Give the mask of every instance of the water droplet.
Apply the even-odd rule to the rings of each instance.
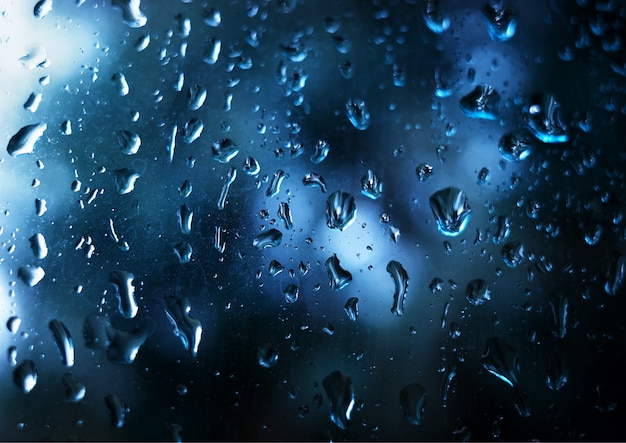
[[[531,413],[529,406],[527,402],[527,395],[520,387],[516,385],[513,390],[513,400],[514,406],[520,417],[529,417]]]
[[[392,74],[393,82],[396,87],[404,87],[406,83],[406,73],[404,69],[398,65],[397,64],[393,64],[392,69]]]
[[[124,195],[129,193],[133,191],[137,180],[142,175],[133,169],[125,168],[113,170],[113,172],[116,186],[119,194]]]
[[[430,30],[438,35],[449,29],[451,21],[449,17],[440,10],[440,0],[423,0],[423,16],[425,23]]]
[[[270,368],[276,365],[279,357],[279,353],[277,349],[270,343],[265,343],[265,344],[257,348],[257,361],[260,366],[266,368]]]
[[[106,335],[110,342],[107,351],[107,357],[110,362],[118,364],[132,364],[136,357],[141,347],[145,342],[148,337],[156,328],[154,321],[148,318],[144,318],[139,325],[130,332],[113,328],[109,323],[105,327]]]
[[[356,206],[354,198],[351,194],[341,191],[335,191],[327,198],[326,212],[327,224],[330,229],[337,229],[342,231],[353,223],[356,218]]]
[[[359,299],[356,297],[352,297],[347,300],[347,301],[344,307],[344,309],[350,321],[356,321],[358,316],[358,303]]]
[[[494,244],[500,244],[504,242],[509,236],[511,231],[511,222],[509,217],[505,216],[498,216],[498,223],[497,228],[492,240]]]
[[[433,166],[427,163],[420,163],[416,168],[416,174],[420,182],[425,182],[432,174],[433,170]]]
[[[72,373],[65,373],[62,378],[62,382],[65,392],[65,397],[67,401],[72,402],[78,402],[82,400],[85,396],[86,392],[86,388],[84,384],[76,380]]]
[[[349,99],[346,103],[345,108],[347,117],[354,127],[359,130],[365,130],[369,127],[370,121],[370,114],[368,110],[367,106],[364,100],[360,99]]]
[[[469,303],[475,306],[480,306],[486,302],[491,300],[490,293],[490,289],[486,281],[482,279],[474,279],[467,284],[466,291],[466,298]]]
[[[189,180],[185,180],[179,189],[180,194],[183,198],[187,198],[192,193],[193,187],[190,181]]]
[[[499,94],[489,85],[482,84],[475,87],[473,91],[461,98],[460,102],[460,106],[462,110],[468,117],[492,120],[496,120],[498,115],[498,108],[500,100]]]
[[[177,22],[178,32],[179,37],[184,38],[188,38],[190,34],[191,30],[191,21],[189,17],[184,16],[181,14],[177,14],[175,17],[175,21]]]
[[[179,209],[177,213],[178,216],[179,226],[183,234],[190,234],[192,229],[193,214],[194,214],[192,210],[184,203]]]
[[[291,230],[293,227],[293,223],[291,210],[289,204],[282,201],[279,205],[278,216],[284,223],[287,230]]]
[[[567,319],[569,303],[566,295],[562,292],[552,293],[549,299],[549,304],[552,312],[553,326],[552,332],[555,337],[560,338],[566,337],[567,329]]]
[[[607,280],[604,287],[606,294],[613,296],[616,295],[621,288],[626,275],[626,260],[620,252],[616,251],[612,251],[609,256],[609,264],[607,272]]]
[[[110,394],[105,397],[105,403],[108,409],[109,409],[111,422],[115,428],[119,428],[123,427],[126,418],[126,414],[130,412],[129,406],[124,402],[123,402],[117,394]]]
[[[225,206],[227,197],[230,187],[235,180],[237,175],[237,171],[235,167],[230,168],[221,191],[219,199],[217,205],[218,209],[222,210]]]
[[[126,318],[134,318],[139,310],[135,300],[135,288],[133,284],[134,276],[131,272],[117,270],[112,272],[109,277],[109,282],[112,283],[116,290],[116,295],[118,299],[118,311]]]
[[[553,390],[559,390],[568,382],[568,371],[559,352],[555,350],[548,353],[546,368],[546,383],[549,388]]]
[[[516,351],[503,339],[499,337],[491,337],[486,342],[486,348],[481,357],[481,360],[483,368],[494,375],[501,380],[513,387],[518,385],[519,373],[519,357]]]
[[[237,145],[231,140],[226,138],[214,142],[212,146],[212,151],[214,159],[221,163],[227,163],[236,156],[239,152]]]
[[[139,0],[111,0],[112,5],[120,9],[122,13],[124,23],[133,28],[139,28],[145,26],[147,22],[147,19],[140,9],[141,5]]]
[[[185,349],[191,354],[192,358],[196,358],[201,340],[202,332],[202,326],[200,321],[190,316],[191,306],[187,298],[170,296],[166,300],[166,305],[165,312],[174,330],[174,334],[180,339]]]
[[[36,112],[42,100],[42,93],[40,92],[35,92],[31,93],[26,101],[23,105],[24,109],[33,113]]]
[[[22,322],[22,319],[18,316],[11,316],[7,321],[7,327],[9,331],[13,334],[17,333]]]
[[[524,108],[524,118],[527,125],[533,135],[538,139],[544,143],[563,143],[568,141],[567,129],[562,119],[561,115],[560,104],[553,95],[549,94],[541,96],[533,96],[530,104]]]
[[[600,384],[595,387],[594,391],[595,405],[594,405],[596,410],[602,413],[610,412],[617,408],[619,404],[615,399],[613,393],[609,390],[605,384]]]
[[[34,13],[35,18],[40,19],[41,19],[47,15],[48,13],[52,11],[53,4],[53,0],[41,0],[36,3],[36,4],[33,11]]]
[[[434,294],[441,292],[443,290],[443,286],[444,282],[443,280],[437,277],[436,277],[430,282],[429,287],[430,291]]]
[[[284,171],[279,169],[279,170],[274,171],[268,187],[266,191],[266,196],[270,198],[276,196],[280,191],[280,187],[285,177]]]
[[[314,187],[319,188],[324,194],[326,191],[327,186],[325,181],[321,175],[311,172],[303,177],[302,181],[305,186]]]
[[[282,272],[285,268],[281,263],[276,260],[272,260],[269,265],[268,271],[271,276],[274,277]]]
[[[36,285],[43,279],[45,275],[45,271],[41,267],[32,265],[22,265],[18,270],[18,276],[27,286],[32,287]]]
[[[41,259],[45,259],[48,253],[48,248],[46,243],[45,238],[41,233],[37,233],[30,237],[29,240],[32,251],[36,258]]]
[[[350,376],[338,370],[329,374],[323,379],[322,384],[328,398],[330,405],[330,419],[341,429],[347,429],[355,402],[355,396]]]
[[[214,38],[210,38],[208,44],[203,60],[208,64],[212,65],[216,64],[219,58],[220,53],[221,49],[221,40]]]
[[[54,340],[56,343],[60,353],[60,356],[65,366],[70,367],[74,366],[75,354],[75,348],[69,330],[60,320],[54,319],[49,322],[49,329],[52,331]]]
[[[257,160],[250,156],[249,156],[245,159],[243,167],[244,173],[250,176],[255,176],[259,174],[260,170],[260,165],[257,161]]]
[[[525,257],[525,252],[524,245],[519,241],[515,240],[504,244],[501,250],[501,255],[503,260],[507,266],[512,268],[516,267],[522,263]]]
[[[454,394],[456,391],[457,367],[453,365],[446,364],[445,369],[443,373],[442,381],[440,389],[440,393],[443,405],[446,406],[448,402],[450,394]]]
[[[141,144],[141,140],[138,134],[125,130],[116,131],[119,141],[122,152],[127,155],[133,155],[137,153]]]
[[[299,296],[299,289],[297,285],[293,284],[288,284],[282,292],[285,300],[288,303],[294,303],[298,300]]]
[[[457,188],[453,187],[449,187],[436,192],[429,197],[430,206],[436,220],[439,232],[447,236],[456,236],[462,233],[469,221],[472,212],[464,192]]]
[[[379,180],[373,170],[369,169],[366,174],[361,180],[361,193],[366,196],[374,200],[378,199],[382,195],[383,189],[383,182]]]
[[[118,72],[113,75],[111,79],[115,86],[117,92],[119,96],[124,96],[128,95],[129,91],[129,87],[128,83],[124,74]]]
[[[320,139],[315,143],[315,152],[311,155],[310,159],[312,163],[318,164],[325,160],[328,155],[330,150],[330,146],[328,142],[324,140]]]
[[[527,158],[532,152],[533,147],[527,137],[523,134],[519,132],[511,132],[503,135],[500,140],[498,148],[503,158],[510,162],[521,161]]]
[[[422,386],[417,383],[411,383],[402,388],[399,395],[400,402],[404,418],[413,425],[419,425],[422,423],[425,406],[426,391]]]
[[[339,65],[339,71],[341,76],[346,79],[351,79],[354,75],[354,68],[353,64],[349,61],[347,61]]]
[[[266,249],[272,247],[276,247],[280,245],[282,241],[283,234],[279,230],[272,228],[268,230],[261,233],[254,238],[253,242],[253,246],[261,250]]]
[[[477,179],[477,184],[481,186],[485,184],[489,179],[490,172],[488,168],[484,167],[478,172]]]
[[[597,245],[600,241],[602,237],[603,229],[602,224],[597,223],[585,230],[584,235],[584,239],[586,243],[590,246]]]
[[[173,244],[173,249],[181,264],[190,263],[193,251],[192,247],[189,243],[185,242],[177,242]]]
[[[511,39],[515,34],[517,25],[517,21],[514,13],[503,1],[497,0],[492,0],[482,9],[482,15],[486,22],[489,35],[493,41],[502,42]]]
[[[30,393],[37,383],[38,375],[35,364],[32,360],[26,359],[14,369],[13,376],[14,382],[25,394]]]
[[[149,46],[151,39],[150,34],[144,34],[137,40],[134,46],[134,47],[137,52],[140,52],[144,50]]]
[[[325,264],[330,280],[330,287],[334,290],[341,290],[346,286],[352,281],[352,277],[351,273],[341,267],[340,262],[335,253],[333,255],[326,260]]]
[[[107,315],[96,312],[87,313],[83,323],[83,336],[85,339],[85,344],[90,349],[108,349],[110,342],[107,332],[111,326]]]
[[[47,123],[39,123],[22,127],[17,133],[12,136],[7,145],[7,151],[13,158],[20,155],[31,154],[34,150],[36,143],[43,134],[47,128]]]
[[[333,44],[339,53],[346,54],[350,51],[351,47],[351,40],[343,35],[334,34],[331,39]]]
[[[392,313],[398,316],[402,316],[404,311],[404,304],[408,287],[408,283],[409,279],[406,271],[400,263],[392,259],[386,266],[386,271],[390,274],[394,282],[393,305],[391,309]]]
[[[204,128],[202,120],[196,118],[192,118],[186,122],[182,132],[183,141],[187,144],[191,144],[200,137]]]

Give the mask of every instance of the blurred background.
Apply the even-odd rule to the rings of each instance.
[[[0,362],[2,440],[27,440],[621,440],[625,351],[624,162],[626,4],[617,0],[537,1],[412,0],[54,1],[0,1],[0,135],[6,148],[0,154],[0,218],[1,344],[7,355]],[[444,216],[469,216],[469,222],[451,236],[437,224],[430,197],[451,186],[460,192],[460,202],[443,204]],[[352,280],[334,290],[327,260],[335,255]],[[356,213],[332,205],[335,190],[353,197]],[[335,230],[328,214],[336,213],[348,226]],[[404,387],[419,384],[407,397]]]

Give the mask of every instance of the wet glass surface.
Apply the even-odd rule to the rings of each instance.
[[[385,440],[621,440],[623,432],[626,295],[625,136],[626,118],[626,4],[619,0],[214,0],[11,0],[0,3],[0,197],[0,310],[4,319],[0,333],[1,439],[21,441],[235,440],[348,441]]]

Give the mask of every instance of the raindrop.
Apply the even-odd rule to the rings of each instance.
[[[45,238],[42,233],[37,233],[29,238],[30,245],[33,252],[36,258],[40,259],[44,259],[48,254],[48,249]]]
[[[40,92],[35,92],[31,93],[26,101],[23,105],[24,109],[33,113],[36,112],[42,100],[42,93]]]
[[[107,357],[110,362],[118,364],[132,364],[136,357],[141,347],[145,342],[148,337],[155,330],[156,324],[150,318],[144,318],[138,327],[129,332],[113,328],[109,323],[105,327],[106,334],[110,342],[107,351]]]
[[[60,352],[60,356],[65,366],[70,367],[74,366],[75,354],[75,348],[69,330],[60,320],[54,319],[49,322],[49,329],[52,331],[54,339]]]
[[[181,264],[190,263],[193,251],[192,247],[189,243],[185,242],[177,242],[173,244],[173,249]]]
[[[486,302],[491,300],[490,293],[490,289],[486,281],[482,279],[476,279],[471,281],[467,284],[466,291],[466,298],[469,303],[475,306],[483,305]]]
[[[507,133],[502,136],[499,142],[498,149],[504,159],[511,162],[520,161],[526,159],[532,152],[532,145],[526,136],[519,132],[510,132],[512,133]]]
[[[255,176],[259,174],[260,170],[260,165],[256,159],[250,156],[249,156],[245,159],[243,167],[244,173],[250,176]]]
[[[184,347],[190,354],[192,358],[196,358],[201,340],[202,332],[202,326],[199,320],[190,316],[191,306],[187,298],[170,296],[166,300],[166,306],[165,310],[167,317],[171,324],[174,330],[174,334],[180,339]]]
[[[110,394],[105,397],[105,403],[108,409],[109,409],[111,422],[115,428],[119,428],[123,427],[125,420],[126,416],[130,411],[129,406],[124,402],[123,402],[117,394]]]
[[[503,339],[499,337],[492,337],[487,340],[485,350],[481,356],[481,360],[483,368],[494,375],[501,380],[513,387],[518,385],[519,373],[519,357],[516,351]]]
[[[34,150],[36,143],[43,134],[47,128],[47,123],[39,123],[22,127],[19,131],[10,138],[7,147],[7,151],[13,158],[20,155],[31,154]]]
[[[342,231],[353,223],[356,218],[356,206],[354,198],[351,194],[341,191],[335,191],[328,197],[327,201],[326,210],[327,226],[332,229],[337,229]]]
[[[427,163],[420,163],[416,168],[416,174],[420,182],[424,182],[432,175],[433,171],[433,166]]]
[[[217,63],[220,54],[221,48],[221,40],[213,38],[209,38],[208,46],[203,59],[207,64],[213,65]]]
[[[127,155],[133,155],[137,153],[141,144],[141,140],[138,134],[125,130],[120,130],[115,132],[118,137],[120,146],[123,153]]]
[[[236,178],[237,174],[237,170],[233,166],[229,171],[223,185],[217,205],[218,209],[220,210],[224,209],[226,202],[227,197],[230,187],[234,182]]]
[[[567,332],[567,320],[569,303],[566,295],[562,291],[557,293],[553,293],[548,299],[552,314],[553,326],[552,332],[555,337],[560,338],[564,338]]]
[[[237,146],[232,140],[226,138],[219,140],[215,141],[212,145],[212,150],[213,158],[219,162],[225,164],[229,162],[240,152]]]
[[[299,289],[297,285],[293,284],[288,284],[282,292],[285,300],[288,303],[294,303],[298,300],[299,296]]]
[[[204,103],[206,99],[207,95],[207,89],[200,85],[194,85],[189,88],[188,97],[188,110],[193,111],[200,109]]]
[[[320,189],[324,194],[326,191],[326,187],[327,187],[326,183],[324,179],[321,175],[311,172],[303,177],[302,181],[305,186],[312,187],[316,187]]]
[[[270,368],[276,365],[277,361],[278,363],[279,354],[278,350],[270,343],[265,343],[265,344],[257,348],[257,361],[260,366],[266,368]]]
[[[62,378],[62,382],[65,392],[65,397],[67,401],[72,402],[78,402],[82,400],[85,396],[86,392],[86,388],[84,384],[76,380],[72,373],[65,373]]]
[[[43,279],[45,275],[45,271],[41,267],[32,265],[22,265],[18,270],[18,276],[27,286],[32,287],[36,285]]]
[[[358,316],[358,303],[359,299],[356,297],[352,297],[347,300],[347,301],[344,307],[344,309],[350,321],[356,321]]]
[[[370,115],[366,104],[364,100],[358,99],[349,99],[346,103],[345,108],[347,117],[354,127],[359,130],[365,130],[369,127],[370,121]]]
[[[268,230],[261,233],[254,238],[253,242],[253,246],[261,250],[266,249],[272,247],[276,247],[280,245],[282,241],[283,234],[275,228],[272,228]]]
[[[498,107],[500,100],[499,94],[489,85],[482,84],[475,87],[473,91],[461,98],[460,102],[460,106],[462,110],[468,117],[492,120],[496,120],[498,115]]]
[[[560,104],[553,95],[548,94],[543,96],[533,96],[530,104],[524,108],[524,118],[527,125],[530,130],[535,137],[544,143],[562,143],[567,142],[569,138],[565,124],[562,120],[561,113]]]
[[[149,46],[151,39],[150,34],[145,34],[139,38],[136,42],[134,46],[135,50],[138,52],[140,52],[144,50]]]
[[[501,256],[505,264],[509,267],[514,268],[521,264],[525,257],[525,252],[524,245],[519,241],[515,240],[504,244],[501,250]]]
[[[438,231],[447,236],[456,236],[462,233],[469,221],[472,212],[464,192],[456,187],[449,187],[436,192],[430,196],[429,202],[437,223]]]
[[[183,234],[190,234],[192,229],[193,214],[194,214],[192,210],[184,203],[179,209],[177,214],[178,216],[179,226]]]
[[[386,271],[390,274],[394,282],[393,304],[391,310],[394,315],[402,316],[404,312],[404,304],[408,287],[408,283],[409,279],[406,271],[400,263],[392,259],[386,266]]]
[[[325,160],[328,155],[330,150],[330,146],[328,142],[320,138],[315,145],[315,152],[311,155],[310,159],[312,163],[318,164]]]
[[[204,126],[203,122],[200,119],[192,118],[186,122],[182,132],[183,141],[188,144],[192,143],[199,138],[202,133]],[[171,156],[174,154],[170,154]]]
[[[413,425],[420,425],[422,422],[424,413],[426,393],[425,389],[420,385],[416,383],[411,383],[402,388],[399,395],[400,402],[402,409],[404,418]]]
[[[378,199],[382,195],[383,189],[383,182],[379,180],[373,170],[369,169],[366,174],[361,180],[361,193],[366,196],[374,200]]]
[[[606,294],[613,296],[616,295],[621,288],[626,274],[626,260],[620,252],[616,251],[611,251],[609,258],[609,264],[607,272],[607,280],[604,287]]]
[[[291,230],[293,227],[293,223],[291,210],[289,204],[284,202],[279,203],[278,217],[284,222],[286,230]]]
[[[497,228],[492,240],[494,244],[501,244],[509,237],[511,230],[511,222],[509,217],[505,216],[499,216],[498,221]]]
[[[330,405],[330,419],[341,429],[347,429],[355,402],[355,396],[350,376],[338,370],[329,374],[323,379],[322,384],[328,398]]]
[[[34,8],[34,14],[35,18],[40,19],[46,16],[52,10],[53,6],[53,1],[51,0],[41,0],[36,3],[36,4]]]
[[[17,316],[11,316],[7,321],[7,327],[9,331],[13,334],[17,333],[22,322],[21,318]]]
[[[559,352],[557,350],[549,352],[546,365],[546,383],[549,388],[553,390],[559,390],[568,382],[568,371]]]
[[[113,75],[111,79],[115,86],[117,92],[119,96],[124,96],[128,95],[129,91],[129,87],[128,83],[124,74],[118,72]]]
[[[285,177],[285,174],[283,170],[277,169],[273,174],[268,187],[265,194],[269,198],[276,196],[280,191],[280,187]]]
[[[440,0],[423,0],[423,17],[426,24],[429,29],[436,34],[440,34],[449,29],[451,21],[449,17],[440,10]]]
[[[38,375],[35,364],[32,360],[26,359],[14,369],[13,374],[13,378],[16,385],[26,394],[30,393],[37,384]]]
[[[340,262],[335,253],[326,260],[325,264],[330,279],[329,281],[330,287],[334,290],[341,290],[346,286],[352,281],[352,277],[351,273],[341,267]]]
[[[512,38],[515,34],[517,26],[517,22],[514,12],[501,0],[490,0],[488,4],[483,8],[482,13],[487,25],[487,29],[490,37],[493,41],[502,42],[506,41]]]
[[[133,169],[125,168],[113,170],[113,172],[116,186],[119,194],[123,195],[128,194],[134,190],[135,184],[138,178],[142,177],[138,172]]]
[[[269,265],[268,271],[269,271],[270,276],[274,277],[282,272],[285,268],[280,262],[276,260],[272,260]]]
[[[117,270],[112,272],[109,277],[109,282],[115,287],[118,300],[118,311],[126,318],[134,318],[139,310],[135,300],[135,288],[133,284],[134,276],[131,272]]]

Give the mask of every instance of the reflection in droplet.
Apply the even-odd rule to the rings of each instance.
[[[447,236],[456,236],[462,233],[469,221],[472,212],[464,192],[456,187],[449,187],[436,192],[430,196],[429,201],[431,209],[436,219],[438,230],[443,234]]]
[[[311,162],[318,164],[326,159],[330,151],[330,146],[328,142],[322,139],[318,139],[315,145],[315,149],[314,153],[310,157]]]
[[[86,388],[84,384],[76,380],[72,373],[65,373],[62,378],[62,382],[65,392],[65,397],[67,401],[72,402],[77,402],[82,400],[85,396],[86,392]]]
[[[116,289],[116,293],[118,300],[118,308],[120,313],[126,318],[134,318],[138,311],[138,307],[135,301],[135,295],[134,297],[135,288],[133,284],[134,276],[131,272],[117,270],[112,272],[109,277],[109,281]]]
[[[412,383],[405,386],[400,392],[399,396],[404,418],[413,425],[419,425],[422,423],[425,405],[426,392],[424,388],[417,383]]]
[[[532,152],[533,148],[531,143],[525,135],[519,132],[511,132],[503,135],[499,142],[498,149],[504,159],[511,162],[520,161],[526,159]]]
[[[352,277],[351,273],[341,267],[340,262],[335,253],[333,255],[326,260],[325,264],[330,280],[330,287],[334,290],[341,290],[346,286],[352,281]]]
[[[392,259],[386,266],[386,271],[390,274],[394,282],[393,304],[391,310],[392,313],[398,316],[402,316],[404,312],[404,304],[408,287],[408,283],[409,279],[406,271],[400,263]]]
[[[350,376],[338,370],[331,373],[324,378],[322,384],[328,398],[330,405],[330,419],[341,429],[347,429],[355,402],[355,396]]]
[[[173,244],[173,249],[181,264],[190,263],[193,251],[192,247],[189,243],[185,242],[177,242]]]
[[[75,353],[73,341],[69,331],[65,325],[60,320],[54,319],[49,322],[49,327],[53,334],[53,337],[58,347],[63,364],[68,367],[72,367],[74,365]]]
[[[245,159],[244,163],[243,168],[245,174],[251,176],[255,176],[259,174],[260,170],[261,170],[260,165],[256,159],[250,156],[249,156]]]
[[[53,1],[51,0],[39,0],[36,4],[33,11],[35,18],[40,19],[44,17],[50,12],[51,12],[53,5]]]
[[[186,298],[173,296],[166,299],[166,314],[171,324],[174,329],[174,333],[181,341],[186,350],[190,353],[193,358],[197,356],[202,334],[202,326],[200,321],[190,316],[191,306],[189,302]]]
[[[297,285],[293,284],[289,284],[283,290],[283,294],[284,298],[287,303],[294,303],[298,300],[299,296],[299,289]]]
[[[279,246],[282,241],[283,234],[279,230],[272,228],[268,230],[261,233],[254,238],[253,242],[253,246],[257,248],[262,250],[267,248]]]
[[[355,221],[357,212],[354,198],[351,194],[341,191],[335,191],[327,198],[326,212],[327,224],[330,229],[337,229],[342,231],[349,226]]]
[[[180,229],[183,234],[190,234],[192,230],[193,215],[193,211],[184,203],[179,209],[177,213],[178,217],[179,225]]]
[[[32,360],[26,359],[14,369],[13,374],[13,378],[16,385],[26,394],[31,392],[37,383],[38,375],[35,364]]]
[[[20,155],[31,154],[34,150],[35,144],[47,129],[47,123],[39,123],[22,127],[19,131],[12,136],[9,141],[7,147],[7,151],[13,158]]]
[[[461,98],[460,103],[461,110],[469,117],[493,120],[497,119],[498,113],[498,108],[500,100],[499,94],[489,85],[482,84],[477,86],[468,94]]]
[[[327,185],[324,179],[321,175],[311,172],[305,175],[302,180],[303,184],[306,186],[319,188],[325,194]]]
[[[129,91],[130,91],[128,83],[124,74],[118,72],[113,75],[111,79],[114,84],[115,88],[119,96],[124,96],[128,95]]]
[[[423,0],[423,16],[425,23],[430,30],[436,34],[440,34],[446,31],[450,26],[451,21],[449,17],[441,11],[440,4],[440,0]]]
[[[284,222],[286,230],[291,230],[293,227],[293,222],[291,210],[289,204],[285,202],[281,202],[279,205],[278,216]]]

